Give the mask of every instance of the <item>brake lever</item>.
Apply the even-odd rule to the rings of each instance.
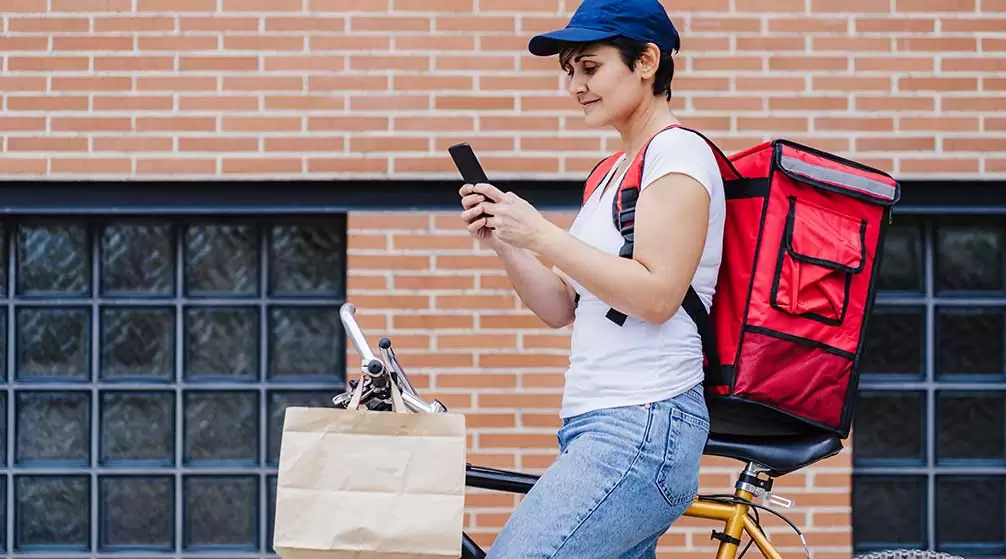
[[[414,388],[408,380],[402,369],[400,364],[397,360],[390,338],[384,336],[379,343],[379,350],[384,361],[388,365],[395,377],[403,393],[405,392],[410,393],[418,398],[419,394]]]

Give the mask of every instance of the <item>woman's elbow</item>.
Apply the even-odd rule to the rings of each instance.
[[[681,304],[680,298],[668,296],[650,298],[649,304],[644,305],[642,311],[640,318],[649,323],[655,325],[659,325],[664,323],[671,319],[677,312]]]

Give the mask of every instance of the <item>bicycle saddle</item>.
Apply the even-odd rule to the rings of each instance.
[[[727,435],[710,432],[703,454],[725,457],[747,462],[752,462],[769,469],[769,475],[776,477],[787,474],[821,460],[838,454],[843,448],[842,441],[839,437],[827,434],[780,436]]]

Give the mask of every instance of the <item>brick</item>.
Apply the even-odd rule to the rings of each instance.
[[[187,35],[185,36],[142,36],[138,38],[138,48],[142,51],[163,51],[180,52],[213,51],[218,49],[218,38],[213,36]]]
[[[395,11],[403,13],[412,12],[443,13],[472,12],[474,5],[473,0],[395,0],[394,5]],[[486,6],[482,5],[479,13],[486,10]]]
[[[258,77],[236,76],[224,76],[221,89],[224,91],[239,91],[254,92],[303,91],[304,87],[304,78],[300,76],[276,76]]]
[[[473,327],[474,323],[474,317],[470,315],[440,314],[419,314],[413,315],[396,315],[393,319],[393,328],[407,330],[412,329],[432,329],[439,330],[460,329],[467,330]]]
[[[432,63],[430,57],[426,55],[408,55],[404,54],[386,55],[359,54],[349,56],[348,69],[354,71],[380,71],[397,70],[420,71],[430,70]]]
[[[478,110],[482,111],[499,110],[515,110],[515,99],[512,97],[488,96],[437,96],[434,100],[434,108],[438,110]]]
[[[1006,99],[1002,96],[956,96],[944,98],[941,102],[944,111],[1006,111]]]
[[[213,159],[190,159],[168,158],[141,158],[136,160],[136,173],[142,175],[146,174],[169,175],[187,174],[198,175],[215,174],[217,170],[217,161]]]
[[[959,58],[949,57],[944,57],[940,62],[942,72],[958,72],[998,74],[1006,73],[1006,57],[995,57],[983,56],[981,57],[963,57]]]
[[[7,151],[14,152],[24,151],[33,152],[64,152],[87,151],[87,139],[83,137],[22,137],[18,136],[7,138]]]
[[[284,158],[278,157],[256,157],[252,158],[223,158],[222,163],[222,173],[261,174],[290,173],[301,173],[303,169],[303,159],[295,157]]]
[[[344,139],[340,137],[328,136],[313,136],[309,137],[268,137],[264,139],[264,147],[266,152],[322,152],[329,153],[342,151],[344,148]]]
[[[427,152],[429,147],[429,141],[425,138],[413,138],[390,136],[365,136],[361,137],[350,138],[349,151],[361,153],[388,152]]]
[[[109,36],[105,37],[94,36],[88,37],[81,37],[69,36],[67,37],[55,36],[52,39],[52,45],[53,51],[132,51],[134,47],[134,39],[130,37]]]
[[[73,17],[18,17],[8,19],[8,31],[16,33],[61,33],[88,32],[90,28],[90,22],[87,18]]]
[[[991,17],[987,11],[974,17],[968,17],[963,15],[959,15],[952,18],[941,18],[941,28],[943,32],[952,33],[962,33],[979,32],[992,33],[999,32],[1006,27],[1006,17]]]
[[[803,12],[805,4],[803,0],[735,0],[734,4],[736,12],[756,12],[760,13],[767,12],[780,12],[788,14],[794,13]]]
[[[308,158],[308,173],[339,173],[351,175],[356,174],[374,174],[383,175],[387,173],[389,168],[389,160],[382,158],[356,158],[352,157],[324,158]]]
[[[216,95],[212,96],[179,96],[178,102],[180,111],[254,111],[258,109],[259,102],[258,98],[250,96],[228,95]]]
[[[291,36],[280,36],[264,34],[260,35],[241,35],[231,34],[223,37],[223,46],[224,50],[243,51],[297,51],[304,50],[306,42],[305,37]]]
[[[437,71],[461,71],[502,72],[518,70],[514,56],[485,54],[477,56],[467,55],[447,55],[433,55],[433,69]],[[552,69],[555,64],[551,61],[544,61],[547,69]],[[543,59],[537,59],[539,63]],[[520,68],[525,70],[530,68]]]
[[[925,137],[890,136],[892,137],[860,137],[855,140],[856,151],[866,152],[871,151],[931,151],[935,149],[935,138],[931,136]]]
[[[86,111],[88,107],[88,98],[85,96],[63,95],[57,96],[12,96],[8,95],[6,101],[7,111]],[[0,86],[5,82],[0,79]]]
[[[829,15],[811,17],[777,17],[769,16],[768,21],[768,31],[772,33],[797,33],[801,34],[832,33],[846,33],[850,28],[850,20],[845,17],[836,17]]]
[[[265,71],[281,71],[285,72],[302,71],[326,71],[330,72],[341,71],[345,69],[345,58],[341,56],[334,56],[310,54],[306,55],[284,56],[265,56]],[[299,47],[290,50],[299,50]]]
[[[811,11],[826,13],[830,12],[859,13],[890,13],[895,0],[844,0],[840,3],[826,0],[811,0]]]
[[[398,290],[409,290],[426,292],[435,291],[454,291],[472,289],[475,284],[473,275],[395,275],[393,281],[394,288]]]
[[[769,71],[843,71],[849,69],[849,61],[847,57],[807,56],[770,56],[768,62]]]
[[[22,72],[58,72],[65,71],[69,72],[78,71],[87,71],[90,66],[90,61],[88,57],[62,56],[55,56],[51,57],[43,56],[8,56],[7,61],[7,67],[9,71]]]
[[[53,158],[50,162],[51,173],[61,174],[92,175],[109,174],[118,175],[125,175],[130,173],[132,168],[132,160],[124,158],[110,158],[91,157],[87,158]]]
[[[297,116],[224,116],[221,122],[221,130],[225,132],[254,131],[268,132],[273,131],[298,131],[302,129],[302,118]]]
[[[209,132],[217,130],[217,119],[213,117],[187,116],[182,117],[170,116],[142,116],[136,118],[136,130],[141,131],[196,131]]]
[[[86,12],[130,12],[132,9],[132,0],[83,0],[79,1],[71,0],[50,0],[50,12],[69,12],[73,13]]]
[[[315,15],[299,17],[293,16],[265,16],[265,31],[270,32],[313,31],[322,31],[326,32],[345,31],[346,27],[346,18],[329,15],[315,14]]]
[[[838,117],[819,117],[814,119],[814,129],[819,132],[824,131],[853,131],[888,132],[894,131],[894,117],[862,117],[858,118]]]
[[[44,131],[46,127],[46,119],[42,117],[14,116],[0,116],[0,131]]]
[[[898,83],[899,90],[904,91],[936,91],[945,92],[968,91],[976,91],[978,88],[978,79],[967,77],[923,77],[905,77],[899,78]]]
[[[221,0],[222,4],[223,10],[227,12],[280,12],[289,13],[302,11],[307,0]]]
[[[874,91],[889,92],[893,91],[893,80],[889,77],[881,77],[849,75],[841,75],[831,74],[827,76],[814,76],[811,82],[813,91],[831,91],[838,92],[861,91]]]
[[[762,23],[759,18],[747,17],[693,16],[691,20],[691,31],[696,32],[758,32],[762,30]]]
[[[169,138],[141,137],[122,136],[114,137],[93,137],[92,142],[92,150],[97,153],[102,152],[171,152],[173,148],[173,140]]]
[[[47,160],[43,158],[26,158],[12,157],[5,155],[0,158],[0,173],[12,175],[41,175],[45,174],[47,166]]]
[[[309,0],[309,10],[313,12],[323,12],[327,11],[338,12],[360,11],[367,12],[389,12],[390,0]]]
[[[935,68],[935,60],[931,57],[920,57],[916,58],[900,57],[874,57],[865,56],[861,57],[854,57],[853,63],[855,73],[866,72],[932,72]]]
[[[169,96],[131,95],[95,95],[92,103],[95,111],[159,111],[172,110],[175,101]]]
[[[917,18],[864,16],[855,18],[855,32],[864,34],[879,33],[931,33],[935,31],[936,20],[932,18]],[[945,20],[941,22],[944,28],[949,21]]]
[[[975,131],[979,130],[980,123],[977,117],[920,116],[904,116],[899,118],[898,129],[905,131],[950,131],[954,132]]]
[[[217,8],[217,0],[135,0],[138,11],[143,12],[147,11],[158,12],[215,12]]]
[[[894,0],[895,7],[895,11],[900,12],[945,12],[949,13],[962,12],[974,12],[976,8],[976,0]]]
[[[46,11],[48,0],[0,0],[0,12],[19,13],[40,13]]]
[[[357,116],[350,114],[350,115],[334,117],[308,117],[308,129],[312,131],[336,131],[343,132],[388,130],[390,125],[388,116]]]
[[[430,116],[415,117],[405,116],[395,116],[393,124],[394,130],[402,132],[409,131],[461,131],[474,130],[474,118],[467,116],[454,116],[432,115]],[[483,129],[488,130],[485,124],[486,119],[490,117],[486,117],[482,119],[483,125]]]
[[[516,32],[516,21],[513,16],[450,16],[438,15],[433,18],[434,25],[437,31],[445,31],[454,32],[458,31],[469,32]]]
[[[346,100],[344,96],[324,95],[290,95],[288,96],[267,96],[265,99],[265,109],[268,111],[287,111],[291,110],[300,111],[343,111],[346,107]]]
[[[133,72],[156,71],[172,71],[174,68],[174,58],[165,56],[118,56],[114,57],[94,57],[93,69],[98,72]]]
[[[83,132],[106,131],[127,131],[132,129],[132,123],[129,117],[106,117],[52,116],[50,123],[50,127],[53,132]]]
[[[247,138],[226,136],[224,137],[180,137],[178,140],[178,148],[180,152],[227,152],[258,151],[259,147],[259,139],[248,137]]]
[[[431,31],[431,19],[426,17],[353,15],[349,19],[349,30],[353,32],[362,31],[381,31],[385,32],[416,31]]]
[[[176,20],[171,17],[149,16],[133,17],[94,17],[94,31],[98,33],[111,32],[171,32],[176,30]],[[126,0],[126,11],[131,10],[131,0]]]
[[[209,17],[183,15],[179,17],[180,30],[184,32],[203,31],[219,32],[230,31],[257,31],[259,28],[259,20],[255,17],[246,17],[217,14]],[[204,11],[214,12],[216,7]],[[201,0],[191,0],[189,1],[196,2]]]
[[[259,61],[257,57],[239,56],[229,56],[220,55],[216,56],[183,56],[179,57],[179,69],[184,72],[189,71],[253,71],[259,69]]]

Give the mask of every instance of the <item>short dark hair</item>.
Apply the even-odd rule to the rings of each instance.
[[[610,45],[618,50],[623,61],[630,70],[634,70],[635,64],[646,50],[647,43],[621,36],[611,38],[589,43],[567,43],[561,47],[559,55],[560,64],[563,69],[567,68],[570,57],[576,52],[589,46],[598,45]],[[672,51],[660,50],[660,58],[652,87],[654,95],[666,95],[667,100],[671,99],[672,93],[671,84],[674,72],[674,60]]]

